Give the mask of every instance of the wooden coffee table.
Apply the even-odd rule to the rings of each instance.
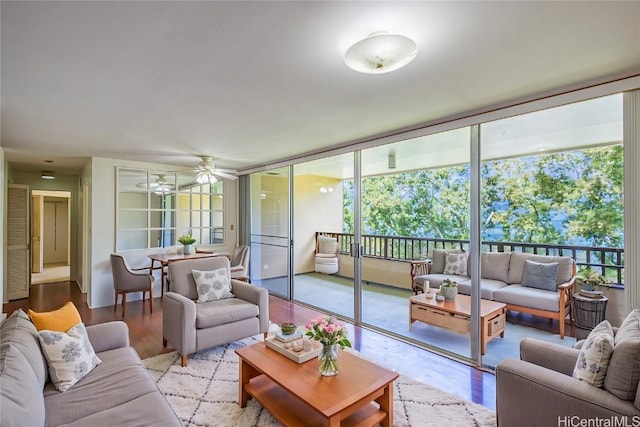
[[[245,407],[249,398],[254,397],[275,418],[285,426],[332,426],[374,426],[378,423],[384,427],[391,427],[393,423],[393,382],[399,375],[346,351],[339,350],[339,373],[332,377],[324,377],[319,374],[317,358],[299,364],[269,348],[263,343],[258,343],[251,346],[236,350],[240,360],[239,403],[241,407]],[[375,401],[379,406],[371,404]]]
[[[445,328],[457,332],[469,334],[471,328],[470,307],[471,300],[470,296],[458,294],[454,301],[438,301],[434,298],[427,299],[425,293],[409,297],[410,303],[409,314],[410,318],[409,325],[410,330],[414,321],[420,321],[431,325]],[[481,299],[480,315],[481,321],[481,352],[483,356],[486,352],[487,343],[497,336],[504,337],[504,331],[506,319],[506,304],[497,302]]]

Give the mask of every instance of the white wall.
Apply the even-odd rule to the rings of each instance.
[[[114,292],[110,261],[110,254],[115,251],[116,227],[116,214],[115,210],[116,190],[116,167],[125,167],[137,169],[160,170],[175,170],[175,166],[100,158],[92,158],[91,166],[84,171],[81,184],[90,183],[92,198],[90,205],[90,218],[91,248],[84,254],[90,257],[91,272],[90,277],[85,279],[90,283],[87,301],[90,308],[114,305]],[[235,182],[225,180],[224,194],[225,200],[225,245],[216,246],[217,250],[231,252],[235,248],[237,239],[237,186]],[[159,253],[159,248],[127,251],[122,253],[133,268],[148,266],[150,262],[148,255],[152,253]],[[160,282],[160,271],[155,271],[156,279],[153,292],[154,297],[160,297],[161,293]],[[128,300],[141,299],[141,293],[129,295]]]

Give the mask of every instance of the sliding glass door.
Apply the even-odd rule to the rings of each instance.
[[[469,127],[368,149],[362,151],[362,240],[364,256],[362,260],[362,322],[375,327],[457,355],[470,357],[469,335],[419,320],[409,324],[410,299],[413,295],[409,271],[411,260],[432,259],[438,250],[449,249],[468,252],[470,231],[469,197],[470,179],[469,153],[470,135]],[[458,275],[458,282],[470,283],[466,266]],[[435,271],[438,275],[431,280],[431,287],[438,288],[443,271]],[[429,308],[426,304],[434,301],[422,297],[420,308]],[[443,268],[445,263],[438,263],[438,268]]]
[[[252,283],[267,288],[270,292],[280,296],[289,297],[290,236],[289,167],[284,167],[250,175],[251,235],[250,233],[250,277]]]
[[[314,306],[346,318],[354,319],[354,264],[350,252],[354,228],[353,199],[354,154],[350,153],[293,165],[293,181],[294,253],[293,299]]]

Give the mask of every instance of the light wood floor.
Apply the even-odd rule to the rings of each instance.
[[[348,335],[355,349],[359,350],[364,356],[388,368],[421,381],[495,410],[495,376],[491,374],[373,331],[352,325],[347,325]],[[122,318],[121,306],[114,314],[113,306],[89,309],[86,303],[86,295],[82,294],[75,282],[62,282],[32,286],[30,298],[13,301],[3,306],[3,312],[10,314],[17,309],[40,311],[50,311],[58,308],[68,301],[73,301],[86,325],[102,323],[113,320],[124,320],[129,327],[131,344],[139,354],[141,359],[172,351],[172,348],[162,348],[162,298],[155,298],[153,302],[153,314],[149,314],[148,303],[144,306],[141,301],[127,302],[126,319]],[[271,295],[270,300],[270,320],[276,323],[292,322],[301,325],[322,313],[303,306]]]

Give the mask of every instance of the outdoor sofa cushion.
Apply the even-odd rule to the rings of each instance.
[[[542,263],[538,263],[530,260],[526,260],[522,284],[523,286],[536,288],[541,290],[554,291],[558,290],[556,282],[558,266],[558,262]]]
[[[483,252],[481,255],[481,273],[483,279],[491,279],[507,283],[508,279],[511,252]]]
[[[454,254],[459,254],[463,252],[458,249],[433,249],[431,259],[432,261],[430,269],[430,273],[439,274],[443,274],[444,270],[446,264],[445,257],[447,253]]]
[[[494,295],[494,300],[502,303],[532,308],[550,312],[559,312],[559,293],[530,287],[526,287],[519,284],[512,284],[495,290]]]
[[[511,252],[509,273],[507,282],[511,284],[521,284],[523,280],[525,261],[529,260],[540,263],[546,263],[557,262],[558,264],[556,283],[558,285],[569,282],[573,276],[573,268],[574,262],[572,258],[567,256],[554,256],[536,255],[518,252]]]

